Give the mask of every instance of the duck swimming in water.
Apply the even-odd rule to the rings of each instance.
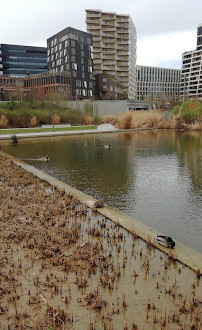
[[[110,149],[111,147],[111,145],[109,143],[108,145],[104,145],[105,150],[106,149]]]
[[[172,239],[171,237],[159,235],[156,235],[156,239],[159,244],[164,246],[168,248],[174,248],[175,244],[175,243]]]

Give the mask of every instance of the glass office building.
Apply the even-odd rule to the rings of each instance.
[[[40,73],[48,71],[47,58],[47,48],[43,47],[26,46],[16,45],[4,44],[0,44],[0,75],[6,75],[12,77],[23,77],[32,74]]]

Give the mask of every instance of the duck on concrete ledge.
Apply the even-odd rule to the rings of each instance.
[[[49,156],[47,155],[44,157],[39,158],[39,160],[45,162],[49,162]]]
[[[97,201],[92,205],[96,208],[100,208],[104,207],[104,201],[100,200]]]
[[[174,248],[175,244],[175,243],[172,239],[171,237],[160,235],[156,235],[156,239],[159,244],[164,246],[168,248]]]

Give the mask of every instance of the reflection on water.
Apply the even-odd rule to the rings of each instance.
[[[77,188],[97,198],[103,198],[107,204],[119,209],[135,218],[201,252],[202,248],[201,240],[202,230],[201,184],[202,162],[202,134],[196,132],[192,134],[172,131],[147,131],[141,132],[115,133],[111,134],[72,136],[61,139],[50,139],[49,142],[44,142],[5,147],[4,150],[21,158],[30,158],[29,163],[39,168]],[[30,159],[42,157],[48,154],[50,159],[50,163],[43,163]],[[111,150],[103,147],[107,144],[111,144]]]

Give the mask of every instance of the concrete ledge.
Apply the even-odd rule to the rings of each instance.
[[[118,224],[127,230],[134,233],[143,240],[149,243],[151,242],[154,247],[166,254],[173,253],[173,259],[178,261],[196,272],[200,269],[200,273],[202,276],[202,254],[186,246],[179,242],[175,241],[176,243],[175,249],[171,250],[160,245],[156,242],[154,238],[156,234],[163,234],[150,227],[123,213],[105,204],[105,207],[97,210],[98,212],[112,221]],[[86,204],[88,207],[93,208],[93,205],[96,199],[63,182],[36,168],[13,156],[1,151],[0,154],[1,154],[12,159],[15,163],[39,178],[60,189],[64,189],[66,193],[74,194],[77,199],[82,203]]]

